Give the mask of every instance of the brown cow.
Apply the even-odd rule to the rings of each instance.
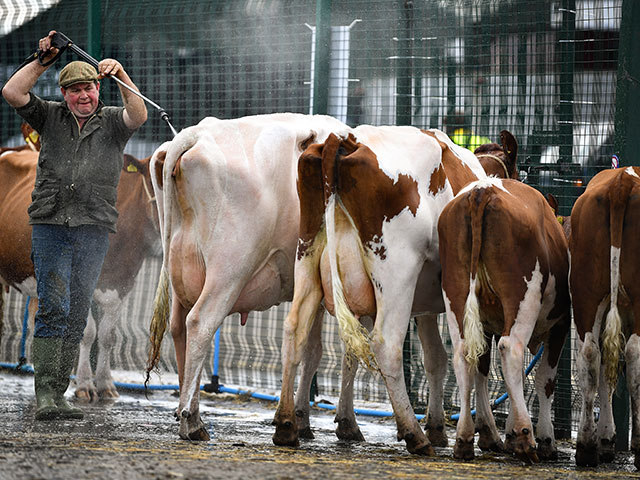
[[[624,351],[628,385],[631,396],[633,425],[631,449],[635,452],[635,468],[640,468],[640,286],[638,279],[640,269],[640,167],[627,167],[614,170],[605,170],[593,177],[583,194],[577,200],[571,213],[571,234],[569,242],[571,261],[570,287],[573,302],[574,320],[578,336],[577,368],[582,397],[582,410],[577,440],[576,463],[580,466],[594,466],[601,462],[613,461],[615,453],[615,427],[612,410],[612,395],[617,383],[619,357]],[[600,415],[596,427],[593,411],[596,391],[600,401]]]
[[[442,287],[447,309],[447,320],[454,347],[453,365],[460,390],[461,409],[454,454],[455,458],[473,459],[474,422],[471,416],[470,399],[473,374],[486,367],[481,359],[487,353],[491,336],[500,336],[498,343],[507,390],[512,403],[507,425],[507,447],[526,461],[537,461],[538,457],[553,458],[557,455],[551,419],[551,403],[558,360],[570,323],[570,303],[567,280],[568,272],[567,242],[561,227],[545,198],[534,189],[517,181],[490,179],[469,184],[444,209],[438,223],[442,269]],[[536,352],[542,341],[545,345],[544,354],[536,375],[536,389],[540,406],[540,413],[537,426],[538,453],[523,393],[522,374],[524,348]],[[487,399],[478,397],[475,427],[481,432],[481,440],[500,442]],[[478,388],[478,395],[483,394],[483,389]]]
[[[151,247],[158,241],[157,212],[151,193],[151,186],[148,167],[149,159],[140,161],[129,155],[125,155],[123,171],[118,189],[117,209],[120,213],[117,224],[118,233],[110,236],[110,245],[93,299],[104,313],[100,323],[99,352],[95,385],[89,360],[89,351],[96,334],[94,318],[90,314],[81,347],[76,379],[76,394],[80,399],[93,400],[101,397],[118,397],[110,371],[110,357],[114,339],[114,331],[125,296],[131,290],[136,276]],[[37,298],[33,267],[30,257],[31,243],[31,229],[27,212],[35,179],[38,153],[28,148],[17,151],[6,151],[0,155],[0,284],[13,287],[25,294]],[[32,320],[37,304],[30,301],[30,315]]]

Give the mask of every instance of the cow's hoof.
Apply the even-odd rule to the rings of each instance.
[[[478,439],[478,446],[482,451],[487,452],[493,452],[500,453],[504,452],[504,445],[501,439],[493,440],[495,439],[490,439],[484,438],[486,439]]]
[[[199,428],[193,432],[189,433],[188,438],[191,441],[208,441],[210,440],[210,436],[207,430],[204,425]]]
[[[523,428],[520,433],[512,432],[513,437],[513,452],[517,458],[528,464],[539,463],[536,446],[532,439],[528,428]]]
[[[578,442],[576,446],[576,453],[575,455],[576,465],[580,467],[596,467],[599,462],[599,458],[598,454],[597,445],[595,442],[590,442],[587,444],[580,442]]]
[[[106,400],[117,399],[119,396],[118,392],[114,385],[106,388],[99,391],[98,394],[101,399]]]
[[[435,426],[431,426],[430,424],[427,424],[425,429],[430,442],[432,446],[439,447],[448,447],[448,441],[444,426],[443,424]]]
[[[635,451],[634,454],[634,465],[638,471],[639,469],[640,471],[640,451]]]
[[[478,429],[479,436],[478,441],[478,447],[483,451],[487,451],[496,452],[500,453],[504,451],[504,445],[502,441],[499,437],[495,437],[490,428],[486,425]]]
[[[421,431],[419,436],[412,433],[405,434],[403,438],[405,440],[407,449],[411,454],[425,456],[434,456],[435,452],[425,435]]]
[[[506,453],[511,454],[515,454],[515,435],[511,433],[506,433],[505,438],[504,444],[503,445],[505,454]]]
[[[310,427],[308,426],[298,430],[298,437],[304,439],[311,440],[315,438],[313,433]]]
[[[350,419],[345,418],[337,419],[337,418],[333,421],[338,424],[335,432],[338,439],[345,441],[361,442],[365,441],[364,437],[356,423],[351,421]]]
[[[610,463],[614,461],[615,457],[615,436],[611,437],[613,438],[608,439],[604,438],[600,439],[599,458],[600,463]]]
[[[86,403],[92,403],[98,401],[99,395],[95,387],[80,387],[75,390],[74,395],[79,402]]]
[[[288,420],[283,422],[273,422],[276,426],[276,430],[272,438],[273,443],[278,446],[290,446],[295,447],[299,446],[299,442],[298,431],[295,422]]]
[[[183,409],[179,415],[180,426],[179,427],[179,435],[181,439],[189,441],[210,441],[210,436],[203,421],[199,415],[194,418],[193,414],[186,409]]]
[[[516,449],[516,456],[524,462],[530,465],[536,463],[540,462],[537,452],[536,447],[533,445],[528,444],[521,449]]]
[[[466,441],[460,438],[457,438],[453,450],[453,455],[455,459],[464,460],[473,460],[475,455],[474,450],[473,439],[469,441]]]
[[[182,427],[179,432],[179,436],[182,440],[191,441],[210,441],[210,436],[206,429],[204,425],[191,432],[187,432]]]
[[[542,439],[537,439],[537,452],[538,456],[541,460],[550,461],[554,461],[558,459],[558,453],[557,448],[553,439],[549,437]]]

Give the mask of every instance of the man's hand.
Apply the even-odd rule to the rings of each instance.
[[[43,63],[46,63],[57,55],[60,49],[51,46],[53,36],[57,31],[53,30],[49,32],[48,36],[44,37],[39,40],[39,50],[45,53],[42,59]]]
[[[108,58],[100,61],[98,67],[99,80],[111,75],[120,79],[118,73],[124,73],[124,70],[122,66],[117,60]]]
[[[119,84],[118,86],[120,90],[125,108],[123,119],[128,128],[132,129],[136,129],[146,121],[147,117],[147,112],[145,104],[143,100],[128,89]],[[136,91],[140,91],[133,82],[121,64],[115,59],[108,58],[100,61],[98,65],[98,71],[100,79],[110,76],[116,78]]]

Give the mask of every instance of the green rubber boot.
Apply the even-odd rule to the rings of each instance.
[[[35,420],[51,420],[60,418],[60,411],[55,402],[55,390],[57,382],[57,370],[63,338],[40,338],[34,337],[32,344],[32,360],[34,368],[34,382],[37,405],[35,415]]]
[[[73,406],[68,403],[64,396],[70,382],[70,375],[74,366],[76,365],[79,348],[79,344],[72,343],[65,340],[62,346],[56,381],[54,400],[59,410],[60,418],[67,419],[82,419],[85,413],[79,408]]]

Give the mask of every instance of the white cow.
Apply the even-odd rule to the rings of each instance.
[[[291,299],[293,291],[293,271],[299,223],[299,209],[296,191],[296,166],[299,155],[311,142],[324,141],[331,132],[346,136],[350,128],[332,117],[284,113],[225,120],[208,118],[182,131],[171,141],[158,148],[152,157],[153,185],[157,198],[163,236],[163,265],[151,328],[152,349],[149,356],[148,374],[157,364],[160,344],[167,322],[170,284],[172,293],[170,326],[176,352],[180,389],[180,399],[177,414],[180,421],[179,436],[184,439],[207,441],[210,437],[199,415],[199,386],[204,361],[214,333],[228,314],[240,313],[243,325],[251,310],[262,310]]]
[[[439,278],[440,268],[438,249],[437,222],[441,211],[459,189],[470,181],[487,177],[477,158],[469,151],[457,146],[440,131],[423,132],[412,127],[382,127],[360,126],[349,137],[332,135],[322,144],[311,145],[299,159],[298,184],[301,212],[300,236],[295,271],[295,288],[292,308],[286,319],[282,353],[283,375],[281,399],[274,420],[276,430],[272,440],[279,445],[297,445],[299,425],[293,401],[293,386],[296,369],[302,358],[307,340],[314,337],[314,320],[323,299],[329,312],[337,316],[347,351],[381,373],[386,383],[398,427],[398,439],[404,439],[410,453],[433,454],[432,444],[446,445],[442,391],[447,359],[436,325],[436,314],[444,310]],[[405,388],[402,366],[402,344],[412,315],[420,315],[418,326],[425,353],[425,366],[431,389],[428,416],[428,440],[418,424]],[[352,434],[357,428],[352,412],[338,409],[337,422],[351,423]],[[359,323],[360,317],[374,318],[372,334],[367,334]],[[355,367],[343,369],[343,390]]]

